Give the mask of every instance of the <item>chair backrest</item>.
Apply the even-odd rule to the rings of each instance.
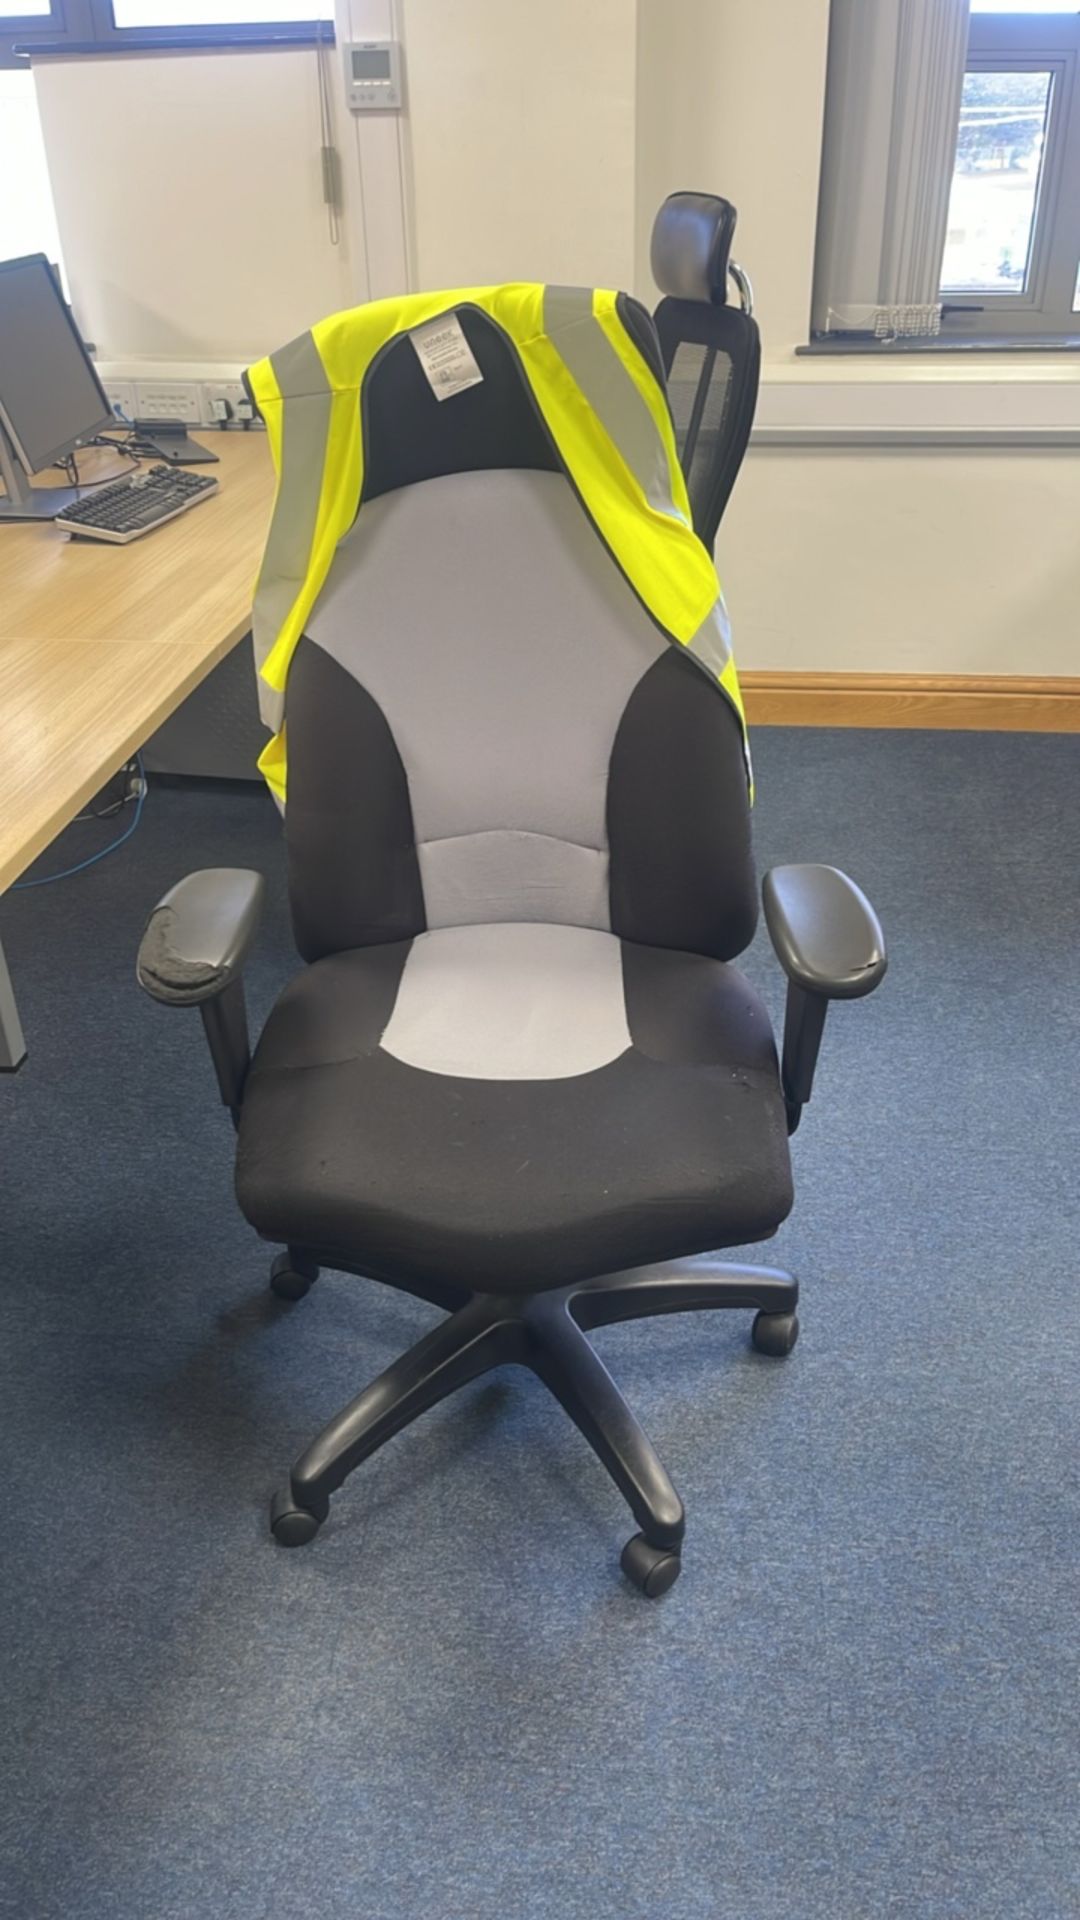
[[[635,942],[733,958],[751,939],[757,912],[742,737],[734,709],[714,679],[658,628],[599,536],[562,465],[506,336],[483,312],[463,301],[454,311],[483,379],[438,401],[408,334],[397,337],[374,361],[360,389],[365,467],[359,514],[340,544],[291,662],[285,696],[289,767],[286,830],[294,929],[304,957],[409,938],[434,927],[504,921],[545,921],[604,928]],[[627,323],[660,367],[648,314],[636,305]]]
[[[684,192],[672,195],[662,204],[653,227],[651,258],[653,277],[665,295],[654,316],[660,341],[681,463],[686,477],[695,529],[710,551],[744,454],[754,418],[760,373],[760,335],[752,314],[748,280],[729,258],[737,215],[731,203],[717,196]],[[729,271],[738,285],[742,304],[737,308],[726,305]]]

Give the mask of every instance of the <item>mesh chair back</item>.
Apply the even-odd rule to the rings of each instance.
[[[711,549],[747,446],[755,411],[760,371],[760,338],[755,320],[741,310],[667,298],[659,304],[655,317],[664,360],[679,455],[687,483],[695,531]]]
[[[686,476],[695,530],[711,549],[747,445],[755,410],[760,370],[760,336],[745,296],[742,308],[726,306],[730,246],[737,218],[733,205],[717,196],[681,192],[666,199],[654,223],[651,257],[654,276],[665,295],[655,313],[682,467]]]

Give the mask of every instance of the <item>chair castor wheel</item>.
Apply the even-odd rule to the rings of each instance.
[[[280,1490],[273,1498],[270,1518],[272,1535],[278,1545],[284,1547],[297,1547],[310,1543],[315,1537],[321,1525],[319,1518],[309,1511],[296,1505],[290,1487]]]
[[[796,1313],[769,1313],[759,1310],[752,1325],[752,1344],[757,1352],[774,1357],[784,1357],[792,1351],[798,1338],[799,1322]]]
[[[681,1573],[681,1558],[677,1549],[657,1547],[647,1541],[643,1534],[639,1533],[628,1541],[622,1552],[621,1567],[627,1577],[646,1597],[655,1598],[669,1590]]]
[[[308,1271],[302,1270],[296,1263],[296,1256],[287,1250],[276,1256],[271,1265],[269,1285],[273,1293],[279,1298],[286,1301],[295,1301],[304,1297],[318,1276],[318,1268]]]

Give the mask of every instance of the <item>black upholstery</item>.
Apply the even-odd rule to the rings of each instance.
[[[481,1290],[530,1293],[665,1257],[674,1244],[687,1254],[768,1237],[790,1209],[792,1195],[785,1115],[768,1015],[754,991],[737,971],[701,956],[625,946],[623,952],[632,1049],[591,1074],[537,1081],[485,1081],[422,1073],[379,1048],[407,950],[388,946],[339,954],[305,970],[283,994],[260,1040],[246,1092],[237,1171],[239,1204],[267,1237],[361,1259],[367,1273],[399,1285],[468,1281]]]
[[[664,371],[658,338],[653,321],[648,311],[639,301],[624,293],[619,293],[616,298],[616,306],[619,316],[660,386],[664,387]]]
[[[737,215],[730,203],[715,196],[679,193],[664,202],[654,226],[652,249],[653,276],[665,294],[655,313],[678,449],[686,480],[695,530],[710,550],[744,456],[754,418],[760,375],[760,334],[752,315],[726,303],[729,252]]]
[[[742,745],[735,714],[690,658],[669,649],[644,676],[627,705],[614,741],[608,783],[607,817],[611,852],[610,892],[612,928],[628,940],[688,950],[730,961],[749,945],[757,925],[758,906]]]
[[[364,449],[363,501],[441,474],[481,469],[518,468],[559,469],[560,460],[507,340],[486,314],[465,302],[454,311],[484,379],[480,383],[456,395],[452,407],[436,399],[410,339],[403,334],[391,340],[371,366],[365,379],[362,406]]]
[[[290,668],[289,713],[290,792],[285,824],[291,911],[295,941],[302,957],[309,962],[342,949],[409,938],[426,925],[407,782],[397,745],[379,706],[361,685],[322,649],[303,638]]]
[[[524,468],[559,470],[559,457],[506,337],[482,310],[464,303],[454,310],[484,379],[457,396],[451,410],[435,398],[408,336],[396,336],[374,361],[365,379],[363,396],[364,458],[363,501],[369,501],[387,492],[442,474],[479,469]],[[663,383],[664,373],[656,329],[646,308],[626,294],[617,295],[617,311],[657,380]]]

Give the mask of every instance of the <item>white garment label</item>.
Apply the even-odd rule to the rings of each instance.
[[[483,381],[483,376],[456,316],[451,315],[436,320],[412,332],[411,339],[429,383],[437,399],[442,401]]]

